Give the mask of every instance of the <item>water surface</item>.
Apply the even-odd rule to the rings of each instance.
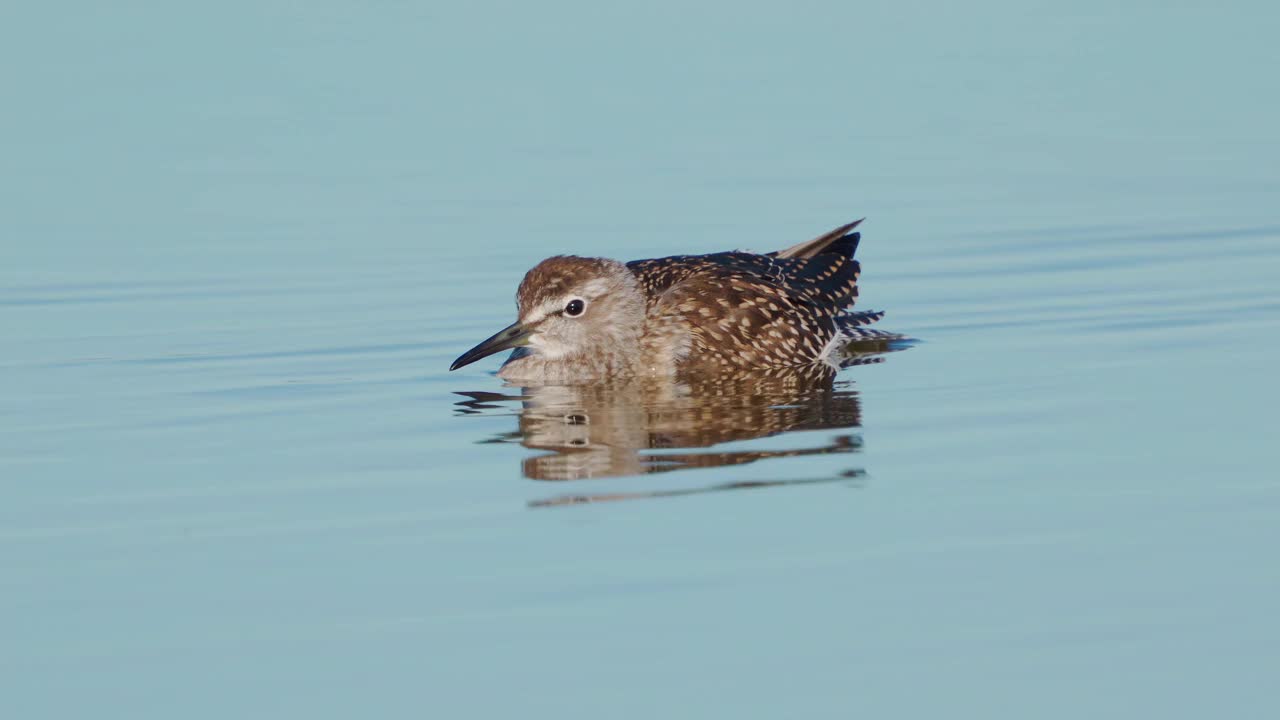
[[[0,568],[0,707],[11,717],[654,717],[1134,717],[1274,717],[1280,529],[1275,367],[1280,363],[1280,109],[1271,5],[1030,4],[992,1],[958,7],[878,2],[787,7],[653,5],[623,11],[570,2],[496,7],[340,3],[17,7],[3,11],[5,173],[0,174]],[[503,386],[494,359],[447,374],[452,358],[512,319],[517,281],[541,257],[564,252],[619,257],[783,247],[864,215],[862,307],[889,311],[881,325],[925,341],[814,387],[659,388],[538,394]]]

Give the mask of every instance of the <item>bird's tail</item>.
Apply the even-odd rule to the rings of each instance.
[[[864,364],[869,358],[884,353],[904,349],[913,343],[909,336],[867,327],[884,317],[884,311],[860,311],[842,314],[836,317],[836,333],[824,349],[821,356],[824,361],[836,368],[843,368],[855,364]]]
[[[885,314],[883,311],[860,311],[841,314],[835,318],[838,335],[845,341],[855,340],[862,336],[869,337],[876,337],[882,335],[896,336],[895,334],[867,327],[883,318]]]

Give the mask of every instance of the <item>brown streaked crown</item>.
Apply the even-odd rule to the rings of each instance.
[[[626,273],[626,267],[620,262],[608,259],[562,255],[549,258],[538,264],[527,273],[519,286],[516,297],[518,307],[522,312],[552,299],[558,299],[593,279]]]

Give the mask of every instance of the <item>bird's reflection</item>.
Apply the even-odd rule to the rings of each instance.
[[[636,379],[605,384],[511,388],[509,393],[461,392],[467,399],[457,403],[458,415],[516,408],[519,429],[481,441],[493,443],[518,443],[540,453],[522,460],[522,474],[529,479],[559,481],[665,473],[680,470],[738,465],[774,458],[859,452],[862,438],[853,432],[812,434],[781,449],[713,449],[724,444],[804,430],[856,429],[861,426],[861,406],[853,381],[837,381],[833,369],[823,368],[752,373],[698,380]],[[661,497],[738,489],[850,481],[862,475],[862,470],[847,470],[828,477],[724,483],[702,487],[633,492],[572,494],[529,503],[538,506]],[[879,356],[847,358],[845,366],[878,362]]]

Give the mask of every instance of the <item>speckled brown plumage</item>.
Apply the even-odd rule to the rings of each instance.
[[[818,362],[824,349],[837,332],[837,316],[856,301],[859,263],[850,256],[834,253],[820,253],[813,257],[784,259],[741,252],[729,252],[698,256],[679,256],[628,263],[644,288],[650,316],[671,318],[676,329],[691,335],[691,345],[681,370],[794,367]]]
[[[854,221],[810,241],[777,252],[762,254],[738,251],[637,260],[624,265],[613,260],[560,256],[543,261],[526,275],[516,295],[521,319],[504,333],[526,337],[528,346],[516,350],[499,373],[510,380],[564,382],[625,375],[703,374],[840,364],[831,360],[833,351],[849,340],[889,340],[900,336],[864,327],[882,318],[882,312],[850,312],[857,298],[860,264],[854,257],[860,238]],[[498,335],[458,360],[455,367],[491,352]]]

